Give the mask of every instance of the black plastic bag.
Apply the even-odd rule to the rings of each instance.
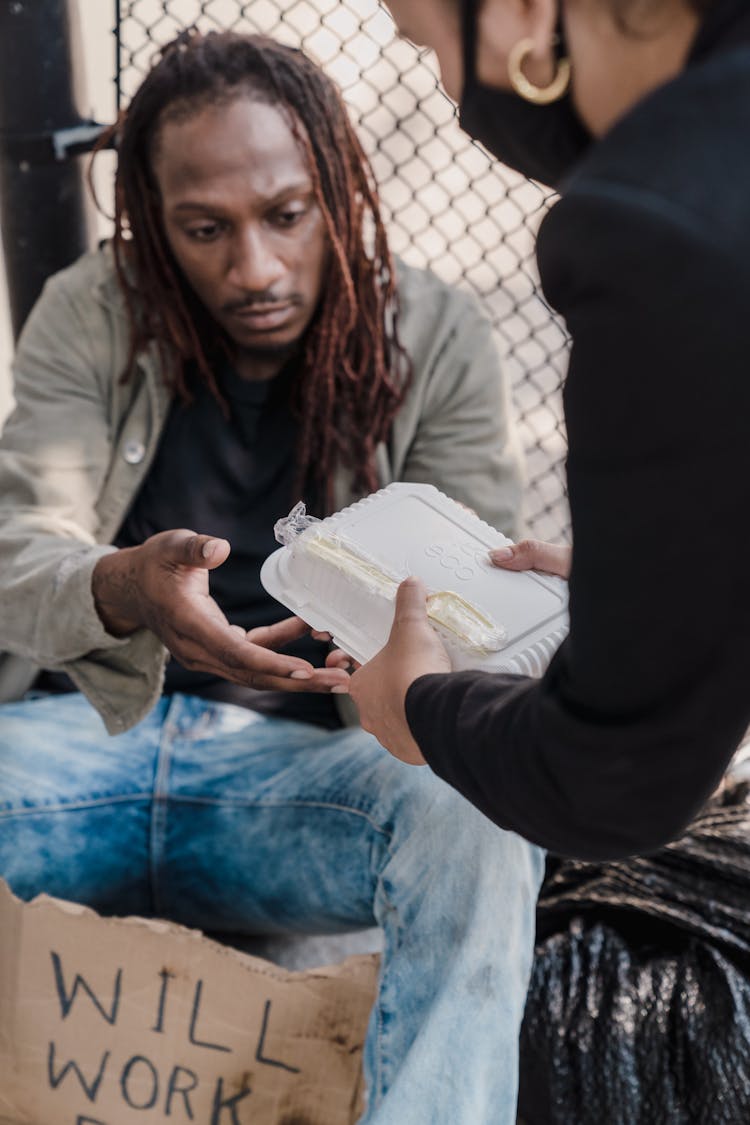
[[[750,1125],[750,786],[743,780],[728,782],[680,840],[652,855],[603,865],[559,860],[548,873],[539,902],[537,945],[521,1039],[520,1117],[529,1125]]]

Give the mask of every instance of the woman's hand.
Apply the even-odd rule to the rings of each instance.
[[[451,662],[442,642],[427,618],[427,591],[419,578],[408,578],[398,588],[395,617],[386,647],[354,673],[349,682],[349,692],[358,707],[363,728],[370,731],[392,755],[411,765],[424,765],[425,760],[406,722],[406,693],[417,677],[433,672],[451,672]],[[533,539],[526,539],[489,553],[493,564],[506,570],[538,570],[564,579],[570,574],[571,549]],[[337,649],[328,657],[329,665],[338,668],[348,666],[350,658]],[[336,687],[335,691],[344,691],[345,687]]]
[[[207,672],[232,682],[260,689],[294,691],[327,691],[348,681],[347,673],[339,667],[316,669],[306,660],[278,654],[275,650],[309,633],[309,627],[296,617],[246,632],[240,627],[231,625],[209,592],[209,571],[223,564],[231,552],[228,541],[182,529],[155,534],[139,546],[118,550],[99,559],[92,576],[92,590],[97,611],[107,631],[122,638],[143,627],[150,629],[183,666],[194,671]]]
[[[408,689],[414,680],[427,673],[443,673],[451,670],[449,657],[437,634],[428,621],[426,607],[427,591],[420,579],[408,578],[398,588],[394,620],[388,642],[376,656],[354,673],[349,682],[349,692],[358,708],[362,727],[374,735],[391,754],[408,764],[423,765],[425,760],[409,728],[405,711],[405,700]]]
[[[410,684],[422,674],[449,672],[451,668],[447,652],[427,617],[426,605],[427,591],[419,579],[409,578],[398,589],[394,621],[387,644],[373,659],[361,667],[338,648],[328,655],[328,667],[343,670],[356,669],[349,682],[349,692],[358,707],[362,726],[396,757],[410,764],[425,764],[425,760],[409,728],[405,711],[405,699]],[[516,544],[489,552],[493,564],[504,569],[519,571],[533,569],[567,579],[570,570],[571,548],[528,539]],[[323,640],[330,640],[330,633],[313,634]],[[347,690],[344,685],[334,688],[336,692]]]
[[[516,544],[490,551],[489,555],[493,565],[506,570],[521,571],[532,569],[548,574],[568,579],[570,571],[572,552],[571,547],[555,545],[531,539],[526,539]]]

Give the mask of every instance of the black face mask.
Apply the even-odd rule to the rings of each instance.
[[[591,143],[592,137],[574,110],[569,94],[548,106],[539,106],[526,101],[514,93],[479,83],[476,73],[478,0],[462,0],[464,87],[460,107],[460,123],[465,132],[480,142],[503,163],[530,178],[555,187]]]

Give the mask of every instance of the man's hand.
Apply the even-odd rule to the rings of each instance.
[[[363,728],[373,734],[383,746],[399,759],[412,765],[424,765],[425,760],[408,726],[405,710],[405,697],[412,682],[423,674],[451,671],[449,657],[437,634],[428,621],[426,607],[427,590],[419,579],[411,578],[401,583],[397,596],[395,616],[388,643],[375,657],[353,674],[349,682],[349,691],[358,708]]]
[[[336,685],[346,684],[348,677],[342,668],[314,669],[309,662],[273,651],[310,632],[299,618],[291,618],[274,625],[246,631],[230,624],[209,593],[209,572],[225,562],[230,552],[229,542],[183,529],[159,533],[137,547],[122,549],[101,558],[93,571],[92,590],[97,611],[108,633],[122,638],[143,627],[150,629],[185,668],[212,674],[235,683],[261,689],[296,691],[328,691]]]
[[[508,570],[521,571],[532,569],[566,579],[569,577],[571,564],[572,552],[570,546],[561,546],[530,539],[526,539],[516,544],[490,551],[490,558],[494,566]]]

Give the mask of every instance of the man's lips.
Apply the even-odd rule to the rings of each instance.
[[[244,306],[230,310],[230,315],[239,320],[247,327],[257,331],[268,331],[282,327],[294,316],[295,304],[291,301],[269,304]]]

